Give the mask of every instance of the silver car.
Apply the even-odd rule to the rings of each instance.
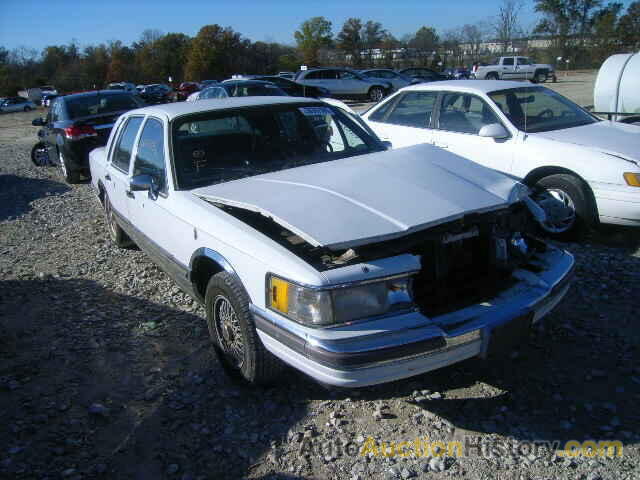
[[[28,112],[28,111],[36,109],[36,105],[31,100],[21,97],[10,97],[2,100],[0,104],[0,112],[6,113],[22,111]]]
[[[371,69],[367,70],[362,70],[358,73],[370,79],[388,82],[393,86],[394,91],[415,83],[419,83],[419,81],[390,69]]]
[[[366,77],[357,72],[351,70],[335,68],[324,68],[298,72],[295,82],[309,86],[322,87],[328,89],[334,98],[364,99],[376,102],[381,100],[395,89],[390,82]]]

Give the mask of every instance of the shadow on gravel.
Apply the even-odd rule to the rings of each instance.
[[[612,225],[608,226],[602,226],[597,230],[591,233],[588,239],[588,242],[608,247],[621,248],[630,253],[635,253],[640,247],[640,228],[634,227],[615,226]]]
[[[8,174],[0,175],[0,221],[20,216],[31,210],[31,203],[35,200],[43,197],[61,194],[71,189],[66,185],[59,182],[43,179],[39,179],[17,176]]]
[[[272,450],[272,444],[286,440],[289,431],[306,417],[306,405],[296,391],[288,387],[266,389],[252,388],[230,382],[211,352],[205,321],[200,316],[142,299],[115,293],[92,281],[77,279],[50,279],[0,282],[0,410],[5,428],[0,429],[0,478],[88,478],[158,480],[171,479],[304,478],[287,470],[280,473],[277,450]],[[268,454],[276,459],[275,465],[264,459]]]

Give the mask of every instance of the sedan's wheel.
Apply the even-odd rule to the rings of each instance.
[[[119,225],[108,196],[105,192],[104,197],[104,202],[105,220],[110,238],[115,245],[120,248],[124,248],[130,246],[132,243],[129,237]]]
[[[27,106],[25,106],[23,110],[25,111],[23,112],[29,112],[31,109],[31,107]]]
[[[369,91],[369,97],[372,102],[378,102],[384,98],[384,90],[380,87],[372,87]]]
[[[59,157],[59,166],[61,174],[67,183],[72,184],[79,183],[80,179],[80,175],[78,171],[73,170],[68,164],[63,155],[60,151],[58,155]]]
[[[589,226],[593,225],[594,212],[590,205],[585,187],[579,178],[566,174],[550,175],[542,179],[536,184],[538,192],[534,197],[535,201],[543,208],[546,214],[546,221],[540,227],[550,236],[560,239],[574,239],[581,236]]]
[[[265,349],[257,333],[249,307],[249,298],[244,288],[236,276],[225,271],[212,276],[208,283],[205,296],[205,303],[209,332],[213,342],[215,351],[224,369],[233,377],[239,377],[251,383],[262,384],[273,380],[281,370],[282,364],[275,356]]]
[[[47,149],[44,143],[38,143],[34,145],[31,151],[31,160],[35,166],[41,167],[49,165],[49,157]]]
[[[548,77],[546,72],[537,72],[534,79],[535,81],[535,83],[544,83],[546,82]]]

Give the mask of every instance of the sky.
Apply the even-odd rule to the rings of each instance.
[[[75,38],[82,47],[112,40],[119,40],[128,45],[139,39],[141,31],[149,28],[158,29],[164,33],[177,32],[194,36],[203,25],[215,23],[230,27],[253,41],[275,41],[293,45],[293,33],[303,21],[314,16],[324,16],[333,23],[333,31],[337,34],[346,18],[351,17],[377,21],[398,38],[413,33],[423,25],[435,27],[439,32],[468,23],[477,23],[497,13],[501,0],[267,0],[260,1],[169,0],[0,0],[0,45],[8,49],[24,46],[41,50],[45,45],[66,44]],[[522,13],[523,27],[532,27],[536,17],[533,11],[533,0],[528,0]]]

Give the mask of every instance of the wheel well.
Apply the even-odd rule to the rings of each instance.
[[[499,76],[498,72],[494,71],[493,71],[486,73],[485,78],[486,78],[490,77],[495,76],[499,78]]]
[[[532,187],[541,179],[548,176],[558,174],[564,174],[573,176],[579,179],[582,183],[594,212],[594,221],[598,222],[597,204],[595,200],[595,196],[589,184],[579,175],[573,171],[565,168],[554,166],[546,166],[544,167],[540,167],[533,170],[524,178],[523,183],[531,187]]]
[[[193,260],[191,275],[191,281],[194,287],[194,289],[197,295],[204,299],[209,279],[214,275],[224,270],[224,267],[214,260],[206,256],[200,256]]]
[[[548,75],[549,73],[548,69],[544,68],[540,68],[535,70],[534,75],[536,75],[540,73],[544,73]]]

